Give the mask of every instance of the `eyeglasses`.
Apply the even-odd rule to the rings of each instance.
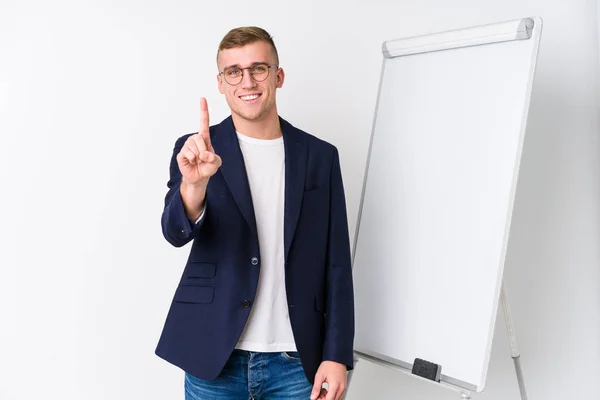
[[[279,69],[278,65],[269,65],[266,63],[255,63],[251,67],[241,68],[235,66],[225,68],[224,71],[218,73],[223,76],[227,83],[231,85],[238,85],[242,81],[243,77],[243,70],[249,70],[252,78],[255,82],[262,82],[268,78],[270,69],[272,68]]]

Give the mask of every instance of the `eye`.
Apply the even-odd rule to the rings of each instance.
[[[225,74],[226,72],[227,76],[234,77],[238,76],[240,74],[240,70],[235,68],[233,68],[225,71]]]
[[[259,64],[261,65],[255,65],[252,70],[252,72],[257,73],[263,73],[267,71],[267,66],[263,64]]]

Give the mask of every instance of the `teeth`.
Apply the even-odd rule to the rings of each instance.
[[[258,95],[248,95],[246,96],[241,96],[240,98],[243,100],[253,100],[259,97]]]

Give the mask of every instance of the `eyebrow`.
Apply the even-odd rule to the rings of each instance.
[[[265,61],[255,61],[257,62],[253,62],[249,67],[251,67],[258,64],[264,64],[271,65],[269,62]],[[222,69],[233,68],[241,68],[238,63],[233,65],[226,66]]]

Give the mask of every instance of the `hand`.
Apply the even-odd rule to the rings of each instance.
[[[209,123],[209,116],[206,98],[201,98],[200,105],[200,129],[198,134],[191,135],[186,141],[176,157],[181,174],[183,183],[194,186],[206,186],[210,177],[214,175],[222,163],[221,158],[215,153],[210,140]]]
[[[340,400],[345,391],[347,386],[347,369],[345,365],[331,361],[323,361],[316,373],[312,392],[310,398],[312,400],[318,399],[335,400]],[[323,389],[322,386],[325,381],[329,385],[327,390]]]

